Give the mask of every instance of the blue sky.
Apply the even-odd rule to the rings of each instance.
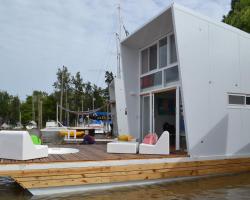
[[[115,38],[114,33],[118,30],[117,13],[117,8],[118,0],[10,0],[0,0],[0,90],[5,90],[13,95],[17,95],[23,99],[34,90],[40,90],[48,92],[54,91],[52,85],[56,78],[56,70],[63,65],[67,66],[72,74],[80,71],[85,81],[89,80],[99,86],[104,86],[104,70],[108,70],[116,72]],[[120,0],[122,17],[124,23],[129,32],[133,32],[137,28],[168,6],[173,1],[167,0]],[[174,0],[180,4],[219,21],[222,19],[222,15],[226,14],[230,9],[230,0]]]

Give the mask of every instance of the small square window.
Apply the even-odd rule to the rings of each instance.
[[[245,103],[245,96],[233,95],[229,95],[229,104],[238,105],[244,105]]]
[[[247,97],[246,98],[246,105],[250,105],[250,96],[249,96]]]
[[[179,77],[178,66],[174,66],[174,67],[169,68],[165,70],[164,71],[164,81],[165,85],[169,83],[174,82],[179,80]]]

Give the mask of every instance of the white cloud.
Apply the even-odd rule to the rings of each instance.
[[[116,7],[119,0],[73,0],[69,1],[65,0],[42,0],[38,1],[28,0],[0,0],[0,90],[7,90],[13,94],[17,94],[24,98],[26,94],[30,94],[33,89],[44,90],[50,92],[53,90],[52,85],[55,80],[57,68],[66,65],[73,74],[79,70],[85,79],[102,86],[104,85],[104,76],[102,71],[94,70],[101,68],[116,71],[116,65],[114,32],[118,29],[117,20],[117,12]],[[134,30],[161,11],[173,1],[168,0],[121,0],[123,21],[130,32]],[[221,20],[222,15],[227,13],[230,7],[230,0],[176,0],[175,2],[188,7],[201,13],[209,16],[217,20]]]

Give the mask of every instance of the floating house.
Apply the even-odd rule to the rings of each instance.
[[[168,130],[170,134],[170,155],[121,154],[107,153],[107,144],[85,145],[73,145],[68,147],[77,148],[80,152],[60,155],[51,154],[47,157],[30,160],[13,160],[1,158],[0,163],[0,176],[7,176],[11,178],[34,195],[54,194],[64,192],[86,191],[100,189],[157,183],[165,181],[182,180],[188,178],[250,171],[250,38],[249,34],[222,23],[212,21],[176,4],[172,5],[121,42],[122,76],[114,81],[113,91],[110,95],[112,101],[113,114],[117,113],[116,117],[117,125],[116,129],[118,133],[130,133],[140,140],[149,132],[155,132],[160,136],[164,130]],[[9,153],[19,147],[4,144],[11,150],[3,149]]]
[[[165,129],[169,129],[171,145],[178,150],[185,148],[191,157],[210,156],[250,155],[250,149],[250,35],[247,33],[221,22],[215,22],[208,18],[195,13],[178,5],[172,5],[121,42],[122,72],[124,83],[128,124],[128,131],[137,138],[143,138],[148,132],[156,132],[159,136]]]

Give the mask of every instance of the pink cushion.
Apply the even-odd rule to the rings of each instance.
[[[148,134],[144,137],[143,142],[145,144],[149,144],[153,145],[157,143],[158,137],[156,133],[150,133]]]

